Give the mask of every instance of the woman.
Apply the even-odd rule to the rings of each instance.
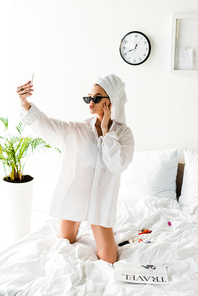
[[[21,114],[23,123],[31,126],[32,130],[46,141],[55,146],[60,146],[62,153],[62,157],[61,166],[55,190],[52,199],[49,211],[49,215],[60,218],[60,222],[59,237],[67,239],[72,243],[75,241],[79,225],[81,221],[89,221],[96,241],[98,258],[108,262],[113,263],[117,261],[117,248],[114,237],[112,228],[115,222],[116,216],[116,207],[120,181],[120,175],[127,167],[132,160],[134,148],[134,142],[132,133],[129,127],[126,126],[125,121],[124,105],[127,100],[124,87],[124,83],[114,73],[106,76],[96,78],[87,97],[82,98],[89,105],[90,113],[95,115],[85,120],[75,122],[71,121],[67,122],[47,117],[44,113],[39,110],[34,104],[27,101],[27,97],[31,96],[33,92],[33,87],[29,82],[17,88],[17,92],[21,101],[22,112]]]

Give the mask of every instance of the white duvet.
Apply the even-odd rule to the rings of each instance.
[[[70,245],[68,240],[58,237],[59,220],[51,217],[36,231],[26,236],[0,253],[0,296],[38,296],[42,295],[51,296],[67,295],[71,296],[80,295],[98,296],[102,295],[123,296],[127,295],[142,296],[182,295],[189,296],[198,296],[198,208],[181,208],[177,202],[169,199],[152,197],[137,198],[125,195],[119,195],[117,221],[114,230],[115,239],[117,244],[125,240],[138,237],[142,237],[143,243],[136,242],[118,248],[119,259],[134,262],[159,264],[167,267],[169,285],[154,285],[134,284],[119,282],[114,279],[114,266],[102,260],[98,260],[96,254],[96,247],[91,228],[86,222],[81,222],[76,242]],[[143,228],[149,228],[153,233],[137,236]],[[173,226],[167,226],[169,221]],[[148,239],[152,243],[145,243]]]

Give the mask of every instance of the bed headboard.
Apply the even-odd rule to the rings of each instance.
[[[177,200],[178,200],[181,193],[181,189],[183,178],[184,166],[186,165],[183,163],[178,163],[178,168],[176,180],[176,188]]]

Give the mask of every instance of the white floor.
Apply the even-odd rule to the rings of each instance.
[[[39,211],[33,210],[32,209],[31,227],[31,232],[32,232],[39,228],[49,217],[49,216],[47,213]],[[7,247],[11,244],[15,242],[16,241],[11,241],[10,236],[9,238],[9,233],[6,233],[5,228],[4,230],[1,226],[0,229],[0,251],[6,248]]]

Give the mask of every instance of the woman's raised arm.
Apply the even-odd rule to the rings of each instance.
[[[21,112],[22,122],[31,127],[32,131],[37,135],[42,138],[47,142],[54,146],[55,146],[61,149],[63,141],[66,136],[69,132],[73,125],[73,122],[68,122],[52,118],[50,118],[45,114],[38,109],[34,104],[27,101],[27,97],[31,96],[33,91],[32,85],[30,85],[30,80],[29,82],[17,88],[17,92],[19,96],[22,108]]]

